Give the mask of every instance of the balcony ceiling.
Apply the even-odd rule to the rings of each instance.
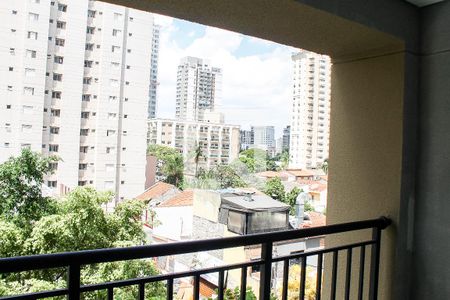
[[[421,7],[429,5],[443,1],[444,0],[406,0],[406,1],[415,5],[419,7]]]

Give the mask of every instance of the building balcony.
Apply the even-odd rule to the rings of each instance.
[[[284,300],[288,297],[290,266],[293,262],[301,265],[299,283],[299,299],[305,299],[305,293],[313,291],[317,300],[328,296],[335,300],[338,284],[343,286],[345,299],[349,299],[353,290],[360,300],[365,295],[369,295],[370,299],[377,299],[380,261],[381,231],[391,224],[389,219],[383,217],[376,219],[311,228],[279,231],[264,233],[212,239],[159,244],[155,245],[107,249],[6,258],[0,259],[0,274],[24,272],[54,268],[66,269],[67,285],[60,289],[20,295],[9,295],[1,299],[31,299],[61,296],[68,296],[68,300],[81,299],[84,292],[106,290],[108,294],[108,299],[114,299],[114,288],[130,286],[139,286],[139,300],[152,295],[145,295],[145,285],[157,282],[165,283],[167,299],[173,299],[174,281],[181,278],[192,277],[193,299],[198,300],[201,296],[200,284],[207,275],[216,275],[218,299],[223,299],[229,272],[238,271],[241,275],[236,288],[240,291],[241,299],[245,299],[249,269],[258,270],[259,290],[254,292],[259,294],[259,299],[271,299],[275,293]],[[110,282],[104,282],[87,285],[82,284],[80,274],[90,265],[94,264],[137,259],[153,259],[163,256],[192,254],[196,251],[209,251],[250,246],[260,249],[260,258],[231,264],[225,264],[208,268],[192,268],[186,271],[134,278]],[[362,230],[371,230],[373,237],[348,244],[330,247],[322,247],[302,252],[296,252],[286,255],[279,255],[272,249],[282,242],[303,241],[315,237],[321,237],[334,234],[349,234]],[[312,287],[306,287],[306,277],[311,278],[311,272],[315,273]],[[309,261],[315,261],[313,268]],[[274,291],[275,286],[279,287]]]

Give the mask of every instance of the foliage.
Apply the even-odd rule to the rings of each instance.
[[[195,183],[196,187],[208,188],[221,189],[231,188],[244,187],[248,185],[246,184],[232,167],[228,165],[219,165],[207,171],[202,169],[199,170],[198,177],[197,181]]]
[[[160,173],[159,175],[163,176],[165,182],[175,185],[179,188],[183,183],[183,177],[184,167],[183,156],[176,149],[166,146],[152,144],[148,146],[147,153],[156,157],[158,161],[157,164],[159,168],[158,173]]]
[[[288,291],[288,300],[299,300],[300,288],[300,276],[301,268],[299,264],[295,264],[290,266],[289,270]],[[305,300],[316,300],[316,293],[315,289],[316,285],[316,270],[310,267],[306,267],[305,288]],[[278,298],[281,299],[282,288],[281,287],[278,291]]]
[[[276,200],[283,202],[286,202],[285,196],[286,197],[285,189],[282,183],[280,178],[276,177],[269,179],[266,183],[265,190],[264,188],[264,193]]]
[[[223,299],[226,300],[239,300],[240,298],[240,291],[239,287],[235,287],[234,289],[230,289],[228,288],[224,290],[224,295]],[[247,287],[246,291],[246,295],[245,299],[252,300],[256,300],[257,298],[254,292],[251,287]],[[218,299],[217,295],[216,297],[212,298],[209,298],[209,300]],[[216,289],[216,294],[218,294],[218,292]]]
[[[311,212],[316,210],[314,208],[310,201],[306,201],[304,204],[304,208],[305,212]]]
[[[294,187],[291,191],[286,193],[285,196],[285,203],[289,205],[290,205],[290,213],[291,215],[295,215],[295,209],[296,199],[298,195],[303,191],[297,187]]]
[[[243,151],[239,153],[239,160],[245,164],[250,172],[255,173],[261,172],[267,170],[267,165],[268,157],[266,151],[259,149],[249,149]]]
[[[99,192],[92,188],[86,187],[78,187],[62,199],[56,200],[42,197],[40,189],[45,173],[49,171],[48,164],[51,160],[47,160],[26,149],[19,157],[9,160],[0,166],[3,191],[1,195],[3,205],[0,214],[0,256],[4,257],[73,251],[111,247],[123,247],[145,244],[145,238],[140,217],[145,205],[141,202],[136,200],[124,201],[117,206],[114,212],[108,213],[101,206],[110,201],[113,195],[108,192]],[[52,269],[37,271],[7,274],[2,274],[0,278],[0,297],[2,296],[62,288],[66,287],[66,269]],[[87,284],[153,275],[158,273],[152,260],[134,260],[84,266],[81,271],[82,284]],[[165,299],[165,289],[162,283],[146,284],[148,299]],[[137,299],[137,287],[117,289],[116,295],[120,299]],[[85,295],[83,299],[106,299],[105,291]],[[17,207],[14,213],[4,207]],[[30,208],[36,208],[37,212],[30,213]],[[6,176],[12,176],[10,182],[5,180]],[[36,204],[32,197],[42,201]],[[64,299],[59,296],[52,299]],[[23,179],[21,183],[16,177]],[[3,204],[8,201],[8,206]]]
[[[194,155],[195,171],[194,176],[197,177],[198,173],[198,165],[201,157],[204,157],[204,154],[203,154],[201,145],[196,145],[195,149],[194,150]]]
[[[29,232],[34,222],[38,220],[43,216],[54,212],[55,202],[52,198],[42,196],[41,187],[44,181],[44,174],[51,172],[51,163],[58,161],[57,157],[52,157],[44,158],[39,154],[25,148],[18,157],[10,157],[7,161],[0,165],[0,214],[5,220],[10,221]]]
[[[289,150],[284,149],[280,156],[281,166],[282,169],[286,169],[288,167],[290,158],[289,154]]]
[[[321,169],[325,172],[323,173],[328,174],[328,158],[326,158],[323,163],[322,162]]]

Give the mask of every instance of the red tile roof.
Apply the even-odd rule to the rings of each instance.
[[[268,171],[264,171],[257,174],[259,176],[269,178],[279,177],[280,178],[287,178],[288,176],[289,175],[284,172]]]
[[[178,194],[171,198],[165,201],[158,205],[158,207],[167,207],[188,206],[192,206],[193,204],[193,190],[186,190],[179,194]]]
[[[314,227],[325,226],[326,224],[326,217],[325,215],[318,212],[308,212],[307,214],[309,215],[310,219],[309,221],[304,221],[302,225],[302,228],[307,228]]]
[[[288,168],[287,172],[297,177],[306,177],[315,176],[315,173],[309,170],[297,170],[291,169],[290,171]]]
[[[175,186],[164,182],[158,182],[156,183],[141,194],[136,197],[136,199],[144,201],[148,201],[152,199],[154,199],[163,195],[169,191],[176,188]]]

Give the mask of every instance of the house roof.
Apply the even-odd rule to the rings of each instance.
[[[146,201],[159,197],[163,195],[169,191],[176,188],[175,186],[161,181],[157,182],[146,190],[141,194],[136,197],[136,199],[144,201]]]
[[[308,177],[316,175],[310,170],[302,170],[298,169],[298,170],[293,169],[291,170],[287,170],[287,172],[297,177]]]
[[[170,198],[158,205],[157,207],[171,207],[188,206],[192,206],[193,204],[193,190],[185,190],[185,191]]]
[[[287,176],[289,175],[284,172],[268,171],[264,171],[256,174],[261,177],[272,178],[279,177],[277,178],[282,178],[289,177]]]
[[[310,220],[308,221],[304,221],[302,224],[302,228],[309,228],[314,227],[325,226],[326,224],[326,217],[325,215],[318,212],[310,212],[306,213],[309,215]]]
[[[233,193],[221,194],[222,202],[222,207],[225,208],[239,210],[248,212],[263,211],[284,211],[289,209],[289,205],[282,202],[276,200],[264,194],[254,194],[250,196],[251,200],[249,202],[249,196],[243,194]]]

